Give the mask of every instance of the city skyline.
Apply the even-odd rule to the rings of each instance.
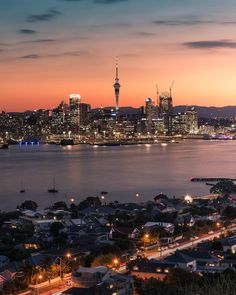
[[[145,2],[138,0],[44,0],[37,3],[28,0],[16,1],[0,0],[0,35],[0,61],[1,65],[0,108],[7,111],[23,111],[28,109],[53,108],[60,100],[67,99],[71,93],[80,93],[83,101],[89,102],[93,107],[114,106],[115,102],[113,83],[115,76],[114,70],[116,55],[119,59],[119,66],[122,89],[119,99],[119,106],[139,107],[147,97],[156,98],[156,84],[158,84],[160,92],[168,90],[173,79],[175,81],[173,96],[175,105],[195,105],[212,106],[235,105],[234,73],[236,41],[234,41],[233,30],[236,23],[233,12],[236,7],[234,1],[228,0],[223,3],[219,0],[213,1],[173,1],[159,1],[149,0]]]

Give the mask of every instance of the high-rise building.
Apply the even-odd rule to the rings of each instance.
[[[120,111],[119,110],[119,100],[120,88],[121,86],[119,82],[119,72],[118,61],[116,64],[116,73],[115,84],[113,86],[115,90],[115,96],[116,108],[116,112]]]
[[[190,109],[192,110],[188,110],[185,112],[186,116],[186,123],[185,121],[187,131],[191,134],[195,134],[198,133],[198,114],[194,107]]]
[[[164,92],[160,95],[159,102],[159,115],[163,120],[164,125],[164,129],[167,135],[171,135],[172,131],[172,126],[173,108],[172,96],[171,91],[169,92]]]
[[[154,102],[151,98],[147,98],[146,101],[145,110],[147,122],[147,126],[149,130],[149,132],[151,128],[154,120],[157,119],[156,107],[155,106]]]
[[[69,100],[69,116],[71,125],[75,127],[78,127],[80,123],[80,113],[79,108],[81,97],[79,94],[71,94]]]
[[[87,126],[89,123],[91,111],[91,105],[89,104],[84,103],[80,103],[79,107],[80,111],[80,125],[85,126]]]

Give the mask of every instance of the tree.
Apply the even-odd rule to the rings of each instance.
[[[60,231],[64,228],[63,224],[60,222],[53,222],[50,226],[50,231],[54,238],[59,236]]]
[[[108,254],[98,256],[94,259],[92,263],[92,267],[102,266],[111,267],[109,268],[116,267],[119,265],[115,264],[115,260],[117,259],[115,254],[110,253]]]
[[[24,201],[20,206],[20,209],[23,210],[31,210],[36,211],[38,207],[38,205],[35,201],[29,200]]]
[[[222,251],[223,249],[223,247],[220,241],[216,240],[212,242],[211,247],[211,251]]]
[[[101,201],[99,197],[87,197],[86,199],[79,203],[78,208],[80,210],[82,210],[89,207],[96,207],[101,206]]]
[[[67,211],[68,209],[67,204],[66,203],[62,201],[57,201],[59,202],[54,203],[52,207],[52,209],[57,210],[63,210]]]
[[[228,219],[232,219],[236,218],[236,208],[231,206],[227,206],[227,207],[223,209],[222,214],[224,216],[228,218]]]
[[[217,194],[230,195],[228,194],[235,193],[236,191],[236,185],[231,181],[225,180],[227,181],[221,181],[217,183],[210,189],[210,193]]]

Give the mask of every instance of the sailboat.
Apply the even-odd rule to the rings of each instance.
[[[25,188],[23,186],[23,182],[21,182],[21,187],[19,192],[21,193],[25,193]]]
[[[53,179],[53,187],[48,189],[48,193],[58,193],[58,190],[56,189],[55,182],[55,176]]]

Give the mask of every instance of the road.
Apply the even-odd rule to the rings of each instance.
[[[225,228],[222,228],[213,232],[209,234],[204,234],[197,238],[186,241],[183,242],[172,246],[167,249],[160,251],[162,252],[155,250],[149,250],[144,252],[144,255],[149,259],[162,259],[172,254],[177,250],[182,250],[190,248],[195,247],[200,243],[208,240],[212,240],[215,238],[219,238],[225,230],[226,231],[230,232],[236,230],[236,224],[233,224]],[[125,272],[126,270],[126,265],[122,265],[119,270],[121,272]]]
[[[160,252],[161,251],[146,251],[145,254],[149,259],[163,258],[172,254],[177,250],[182,250],[193,247],[202,242],[209,240],[214,240],[212,239],[217,238],[225,231],[232,231],[236,230],[236,224],[233,224],[223,229],[223,228],[220,229],[213,232],[209,234],[205,234],[198,238],[187,241],[186,241],[171,248],[166,249]]]

